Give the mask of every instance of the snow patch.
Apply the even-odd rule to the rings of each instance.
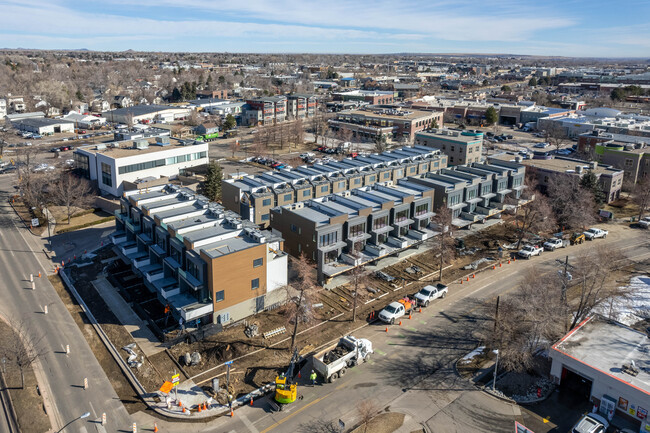
[[[627,295],[609,302],[602,303],[596,311],[604,316],[618,321],[628,326],[630,326],[641,320],[650,318],[650,276],[638,276],[632,278],[629,284],[625,289]]]
[[[485,348],[485,346],[479,346],[471,352],[463,357],[460,361],[464,363],[469,363],[476,357],[480,355],[484,352]]]

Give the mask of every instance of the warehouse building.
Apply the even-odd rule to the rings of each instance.
[[[21,131],[42,135],[51,135],[57,133],[69,132],[74,133],[74,123],[70,121],[60,119],[40,118],[25,118],[11,122],[15,128]]]
[[[182,107],[163,105],[135,105],[124,108],[120,108],[101,113],[109,122],[125,124],[134,123],[145,123],[145,124],[157,122],[164,123],[185,118],[190,115],[192,108],[188,107]]]
[[[125,262],[129,263],[137,274],[142,275],[145,286],[164,304],[169,306],[174,316],[195,327],[205,324],[215,323],[225,325],[286,302],[287,268],[287,255],[282,251],[283,239],[268,232],[261,232],[253,224],[189,189],[173,185],[164,185],[156,187],[124,193],[120,200],[121,208],[116,211],[116,228],[111,238]]]

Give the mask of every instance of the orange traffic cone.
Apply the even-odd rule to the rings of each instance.
[[[472,278],[474,279],[475,278],[475,274],[472,274]]]
[[[184,407],[182,407],[182,412],[185,413],[186,413],[186,408]]]
[[[232,408],[231,407],[230,416],[233,417],[234,417],[234,413]]]
[[[413,319],[412,318],[412,316],[410,313],[409,315],[409,320]]]
[[[301,378],[301,373],[299,370],[298,374],[298,378]]]
[[[400,321],[399,324],[400,327],[402,325],[402,321]]]
[[[500,261],[499,266],[500,267],[502,267],[502,263]]]
[[[198,406],[198,411],[199,413],[202,412],[202,406],[200,403]]]
[[[38,277],[41,278],[41,273],[39,270]]]
[[[509,259],[507,263],[510,264],[511,262]]]
[[[180,400],[178,402],[178,407],[182,407],[182,404]]]
[[[208,407],[207,402],[203,404],[203,410],[208,410]]]
[[[251,396],[250,402],[250,406],[253,406],[253,399]]]
[[[461,278],[460,282],[461,286],[463,284],[463,280]]]
[[[422,309],[420,306],[419,311],[421,313],[422,313]]]
[[[469,276],[467,276],[466,281],[469,282]]]
[[[153,432],[156,433],[159,431],[159,430],[156,423],[154,421],[154,427]]]
[[[493,265],[493,270],[497,269],[496,268],[496,265]]]
[[[386,334],[388,331],[388,327],[386,327],[385,330]]]

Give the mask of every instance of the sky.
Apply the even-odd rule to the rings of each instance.
[[[202,0],[83,0],[0,0],[0,47],[7,48],[121,50],[152,51],[279,53],[332,53],[369,54],[392,53],[481,53],[543,55],[581,57],[650,57],[650,0],[547,0],[534,2],[529,0],[364,0],[246,0],[242,1]]]

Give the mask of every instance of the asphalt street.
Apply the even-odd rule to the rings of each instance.
[[[108,421],[106,432],[130,427],[130,418],[75,322],[45,275],[52,268],[42,252],[41,239],[36,239],[22,226],[6,200],[13,191],[11,184],[13,175],[0,175],[0,266],[3,272],[0,290],[3,294],[0,313],[6,320],[24,322],[33,341],[38,341],[44,355],[39,358],[35,370],[51,421],[56,430],[85,412],[91,412],[90,418],[74,422],[65,432],[86,432],[104,431],[96,421],[106,412]],[[39,270],[44,277],[35,279],[35,290],[31,289],[29,274],[38,275]],[[89,389],[83,390],[84,378],[88,379]],[[43,313],[44,305],[48,305],[48,314]],[[66,355],[66,345],[70,345],[70,353]]]
[[[489,396],[456,375],[453,368],[455,361],[475,348],[478,343],[477,332],[483,325],[491,323],[493,311],[486,311],[485,301],[515,290],[526,269],[532,269],[542,277],[556,273],[558,261],[568,255],[570,260],[598,244],[614,249],[637,261],[650,258],[650,233],[613,225],[607,238],[543,254],[530,260],[521,260],[479,274],[468,283],[450,285],[449,295],[443,300],[438,300],[410,320],[406,318],[401,326],[389,326],[388,333],[384,324],[362,325],[352,335],[371,339],[376,353],[370,362],[351,369],[345,377],[334,383],[299,387],[303,399],[286,407],[283,412],[271,412],[267,398],[235,411],[234,418],[221,418],[209,424],[194,424],[182,426],[158,421],[162,431],[231,433],[308,432],[336,433],[339,419],[350,427],[359,421],[355,405],[362,400],[371,400],[380,408],[405,413],[408,425],[404,432],[411,432],[424,425],[432,432],[512,432],[514,421],[543,423],[539,415]],[[154,422],[147,414],[139,413],[133,415],[143,425]],[[550,418],[546,421],[551,425],[560,421]]]

